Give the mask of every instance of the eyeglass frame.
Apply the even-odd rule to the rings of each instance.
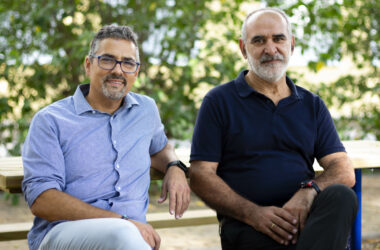
[[[133,62],[136,63],[136,68],[134,72],[125,72],[122,67],[121,63],[123,62],[127,62],[124,60],[125,61],[121,60],[122,61],[117,60],[114,58],[106,56],[100,56],[92,55],[88,55],[93,58],[97,58],[98,60],[98,66],[102,69],[106,70],[110,70],[110,71],[114,69],[115,69],[116,65],[119,64],[120,66],[120,68],[123,73],[130,74],[134,74],[137,70],[140,65],[140,63],[135,61]],[[99,61],[102,58],[108,58],[114,60],[115,64],[114,65],[111,69],[106,69],[100,66]]]

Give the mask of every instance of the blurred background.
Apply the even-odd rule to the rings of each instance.
[[[1,0],[0,5],[0,156],[19,156],[32,118],[36,111],[57,100],[73,94],[78,84],[87,83],[83,64],[93,35],[104,25],[115,24],[131,26],[139,36],[141,67],[139,77],[132,91],[150,96],[156,100],[168,137],[179,147],[189,147],[196,116],[203,97],[212,87],[234,79],[247,66],[240,53],[238,42],[243,21],[248,13],[258,8],[268,6],[281,8],[290,16],[296,41],[296,48],[290,63],[288,74],[297,84],[319,94],[329,107],[342,140],[357,139],[380,140],[380,0],[289,0],[285,1],[199,0],[106,0],[100,1],[78,0]],[[1,209],[8,210],[2,222],[8,222],[7,218],[18,217],[15,221],[31,221],[32,217],[23,201],[18,207],[8,207],[19,203],[19,196],[0,192],[2,198]],[[205,206],[197,198],[192,206]],[[369,231],[380,231],[379,222]],[[378,199],[371,208],[380,209]],[[372,186],[374,194],[380,187]],[[215,232],[214,240],[218,245],[218,238]],[[371,221],[369,217],[364,219],[363,223]],[[368,174],[372,177],[374,173],[369,170]],[[376,179],[367,179],[378,184]],[[216,229],[207,229],[202,234]]]
[[[88,82],[85,76],[83,62],[89,50],[89,44],[95,32],[106,24],[130,25],[138,33],[142,66],[138,80],[132,91],[152,96],[156,101],[169,137],[182,140],[191,139],[193,126],[202,97],[212,87],[231,80],[247,66],[240,54],[238,43],[242,23],[246,15],[253,10],[265,6],[276,6],[282,8],[291,18],[296,39],[296,48],[288,74],[301,86],[311,89],[322,97],[331,111],[342,139],[380,139],[380,104],[379,100],[380,82],[379,72],[380,60],[380,0],[311,0],[263,1],[221,0],[134,0],[106,0],[100,1],[78,0],[65,1],[31,0],[2,0],[0,7],[0,155],[19,155],[32,117],[36,111],[54,101],[73,94],[78,84]]]

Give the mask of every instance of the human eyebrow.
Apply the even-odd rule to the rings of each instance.
[[[115,59],[115,58],[116,57],[111,54],[106,54],[108,53],[100,55],[103,57],[107,57]]]
[[[123,56],[122,61],[126,61],[130,62],[131,61],[136,62],[136,60],[134,58],[130,57],[124,57]]]
[[[265,37],[261,35],[259,35],[252,37],[251,42],[252,43],[254,43],[260,41],[264,41],[265,39]]]
[[[273,37],[273,39],[280,40],[286,40],[287,37],[283,34],[275,34],[271,37]]]

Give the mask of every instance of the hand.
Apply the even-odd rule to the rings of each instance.
[[[162,203],[166,200],[168,191],[169,193],[169,211],[172,216],[175,212],[175,218],[177,219],[181,218],[186,209],[187,209],[190,202],[190,189],[188,185],[186,177],[183,171],[179,168],[175,166],[171,166],[168,170],[163,180],[162,190],[160,200],[159,198],[158,203]]]
[[[315,190],[311,188],[307,188],[309,189],[300,189],[283,207],[283,208],[297,218],[299,224],[297,226],[299,229],[300,233],[303,229],[309,212],[314,199],[316,195],[317,194]],[[294,245],[297,241],[298,235],[295,235],[297,236],[293,238],[292,242]]]
[[[140,222],[129,219],[128,221],[129,221],[136,225],[136,226],[140,232],[145,241],[154,249],[157,250],[159,249],[161,240],[159,235],[158,234],[153,228],[151,225],[142,223]]]
[[[258,206],[248,222],[248,224],[252,225],[256,230],[261,232],[269,236],[274,240],[279,243],[284,245],[288,245],[290,241],[294,238],[297,232],[297,219],[290,213],[286,210],[282,208],[272,206],[268,207],[262,207]]]

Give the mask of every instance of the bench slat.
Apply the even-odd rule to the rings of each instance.
[[[187,211],[181,219],[177,220],[171,215],[167,212],[157,213],[148,213],[147,216],[148,223],[152,225],[155,229],[166,228],[193,226],[203,225],[214,224],[218,223],[215,211],[208,209],[204,209],[200,210],[193,210]],[[24,223],[0,224],[0,241],[19,240],[27,238],[27,234],[32,226],[32,222],[28,222]]]

